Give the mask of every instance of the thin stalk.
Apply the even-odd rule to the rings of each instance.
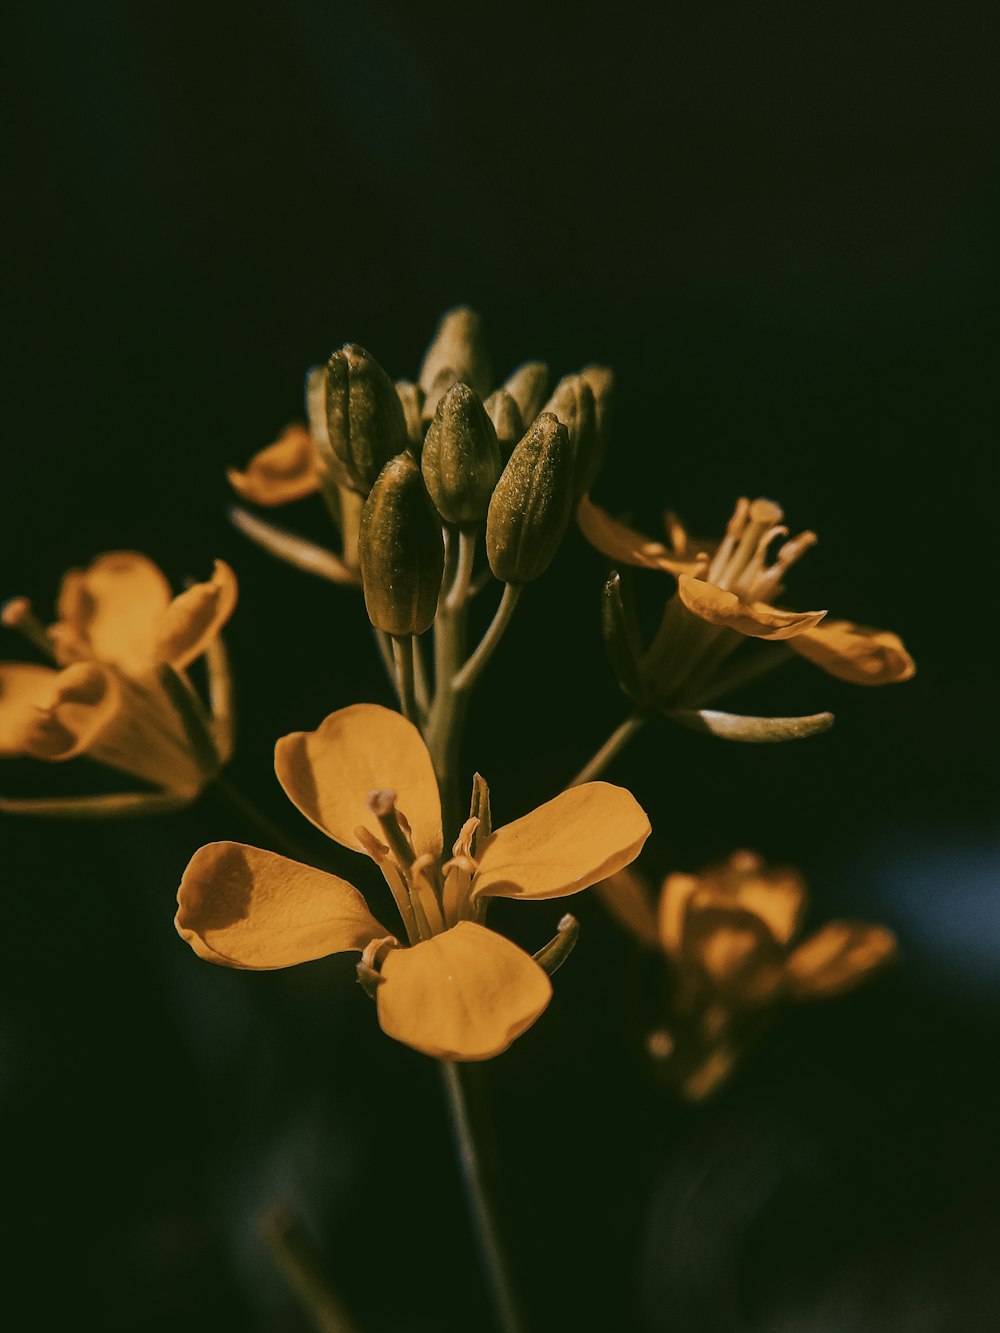
[[[220,793],[237,810],[257,826],[270,842],[283,849],[284,853],[293,859],[308,864],[316,864],[316,858],[285,833],[244,794],[225,777],[220,774],[214,778],[210,786]]]
[[[426,721],[430,704],[429,684],[426,665],[418,634],[412,636],[412,646],[414,685],[414,691],[419,712],[422,720]]]
[[[310,1238],[296,1218],[283,1209],[275,1209],[260,1218],[260,1229],[276,1261],[288,1283],[308,1310],[317,1329],[322,1333],[357,1333],[357,1327],[328,1281]]]
[[[570,788],[595,779],[619,753],[648,720],[649,714],[643,710],[636,710],[620,724],[566,787]]]
[[[468,689],[477,678],[493,654],[508,625],[518,601],[523,585],[505,584],[503,593],[494,618],[476,649],[453,679],[452,688],[457,692],[462,692]]]
[[[399,698],[398,681],[396,671],[391,637],[385,631],[373,626],[373,633],[384,668],[395,693]]]
[[[418,719],[418,712],[414,689],[414,671],[413,650],[410,642],[412,635],[392,636],[392,648],[399,699],[402,713],[408,721],[416,723]]]
[[[481,1161],[461,1071],[458,1065],[449,1061],[441,1061],[440,1066],[451,1122],[454,1140],[469,1209],[476,1232],[481,1258],[494,1306],[498,1328],[504,1333],[524,1333],[525,1326],[519,1314],[508,1262],[502,1243],[492,1200]]]
[[[792,660],[794,652],[784,644],[774,643],[768,645],[742,663],[737,663],[727,672],[723,672],[710,681],[708,687],[697,694],[697,701],[692,706],[683,702],[680,706],[703,707],[722,696],[756,680]]]

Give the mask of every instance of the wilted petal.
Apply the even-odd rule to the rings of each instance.
[[[833,676],[851,683],[866,685],[880,685],[908,680],[915,674],[915,664],[899,637],[893,633],[840,620],[828,621],[801,634],[788,646]]]
[[[655,949],[660,944],[657,926],[657,919],[650,888],[645,878],[630,868],[624,868],[598,884],[596,890],[605,906],[619,921],[627,929],[643,943]]]
[[[211,580],[195,584],[172,600],[161,616],[155,646],[155,661],[168,663],[177,669],[182,669],[202,654],[230,617],[237,601],[237,582],[232,570],[224,561],[216,560]]]
[[[250,461],[245,471],[229,469],[226,476],[234,489],[244,500],[264,506],[277,506],[302,498],[317,491],[320,486],[320,468],[317,450],[310,433],[300,425],[290,425],[277,440],[258,452]]]
[[[57,609],[59,620],[52,630],[58,644],[64,638],[71,643],[88,645],[93,657],[134,674],[152,665],[162,616],[170,602],[170,588],[165,577],[155,564],[144,555],[134,552],[114,552],[100,556],[87,570],[70,570],[63,579]],[[68,661],[79,656],[79,651],[69,651],[64,655]]]
[[[0,668],[0,755],[24,754],[26,735],[37,718],[38,709],[52,699],[55,681],[60,673],[50,668],[33,664],[1,663]]]
[[[483,845],[472,887],[473,895],[544,899],[573,894],[622,869],[637,856],[650,832],[649,819],[629,791],[601,781],[573,787],[521,818],[497,830]]]
[[[579,502],[576,515],[578,524],[585,538],[598,550],[617,563],[661,571],[675,575],[687,574],[705,566],[705,560],[697,556],[682,558],[673,553],[662,543],[652,540],[615,519],[585,496]]]
[[[256,847],[221,841],[200,848],[188,864],[179,887],[175,927],[199,956],[209,961],[238,968],[261,970],[282,968],[344,951],[362,951],[372,939],[389,934],[369,912],[361,894],[345,880]]]
[[[868,974],[888,962],[896,952],[896,941],[893,933],[884,927],[845,921],[837,921],[828,924],[794,950],[786,962],[786,986],[789,993],[796,998],[820,998],[844,992],[861,982]]]
[[[303,814],[336,841],[356,851],[366,850],[354,833],[359,824],[381,839],[383,828],[367,806],[367,796],[376,789],[396,792],[395,805],[410,823],[415,854],[441,855],[442,841],[440,800],[431,758],[417,728],[398,713],[377,705],[356,704],[333,713],[313,732],[295,732],[278,741],[275,751],[275,771],[285,792]]]
[[[377,988],[378,1019],[386,1034],[434,1058],[464,1061],[488,1059],[501,1053],[542,1014],[552,995],[551,981],[540,966],[514,943],[476,923],[461,922],[449,930],[415,946],[390,951],[382,966],[383,982]]]
[[[51,675],[48,695],[37,699],[33,715],[28,721],[21,738],[20,751],[42,759],[61,761],[77,756],[95,746],[121,709],[121,688],[113,672],[101,664],[91,662],[75,664]]]
[[[827,612],[797,612],[783,611],[761,602],[747,603],[733,593],[697,578],[682,574],[678,582],[678,590],[682,601],[689,611],[711,624],[734,630],[747,636],[775,641],[789,639],[815,627]]]

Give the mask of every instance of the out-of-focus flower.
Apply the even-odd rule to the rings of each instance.
[[[254,969],[282,968],[342,951],[360,951],[359,978],[376,1000],[379,1021],[386,1034],[435,1058],[479,1061],[501,1053],[540,1016],[552,995],[548,974],[566,953],[554,942],[534,958],[483,924],[490,897],[542,900],[573,894],[623,868],[638,854],[649,832],[648,819],[629,792],[606,783],[590,783],[568,791],[493,833],[486,784],[478,777],[473,787],[473,810],[444,862],[440,796],[430,756],[418,730],[400,715],[375,705],[354,705],[331,714],[317,730],[284,736],[276,745],[276,774],[291,802],[332,840],[371,857],[381,869],[402,917],[408,947],[374,918],[360,893],[345,880],[263,850],[229,842],[212,843],[197,852],[184,873],[178,895],[177,930],[201,958],[227,966]]]
[[[776,606],[787,571],[817,539],[809,530],[783,543],[772,560],[772,544],[788,535],[780,507],[767,499],[739,500],[721,543],[695,542],[676,519],[668,515],[669,545],[648,539],[616,520],[585,496],[577,508],[579,526],[591,544],[618,564],[664,572],[677,579],[677,592],[669,598],[656,637],[645,649],[627,625],[616,575],[606,587],[606,639],[622,685],[642,704],[669,711],[674,717],[741,740],[785,739],[780,726],[767,735],[766,719],[751,719],[743,737],[737,719],[707,712],[702,706],[781,660],[768,649],[751,662],[729,661],[734,651],[749,638],[782,643],[835,677],[855,684],[880,685],[905,681],[914,675],[916,665],[897,635],[844,620],[826,621],[826,611],[787,611]],[[805,734],[829,724],[829,713],[806,719],[773,719],[792,734]]]
[[[89,568],[69,571],[62,581],[55,624],[45,629],[26,598],[15,598],[3,607],[3,624],[20,631],[55,662],[54,667],[10,661],[0,664],[0,754],[60,762],[83,754],[151,784],[153,791],[98,796],[24,800],[0,798],[0,809],[24,814],[98,817],[176,808],[192,800],[228,759],[232,749],[229,676],[219,633],[237,603],[237,580],[228,565],[217,560],[212,577],[173,597],[165,576],[144,554],[117,551],[97,558]],[[185,669],[204,654],[207,658],[212,709],[211,716],[188,682]]]
[[[602,884],[599,891],[606,906],[648,948],[664,953],[671,967],[671,984],[666,1021],[649,1035],[647,1048],[682,1096],[698,1101],[722,1085],[765,1017],[781,1002],[824,998],[851,990],[892,959],[897,949],[894,934],[882,926],[850,921],[832,921],[804,939],[799,938],[808,897],[800,876],[791,868],[766,866],[756,854],[743,851],[696,875],[673,873],[664,880],[657,903],[645,879],[633,869],[622,869]]]

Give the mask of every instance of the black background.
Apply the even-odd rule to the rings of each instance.
[[[998,156],[997,8],[987,3],[591,6],[327,3],[73,6],[41,1],[14,17],[14,184],[8,200],[4,594],[27,593],[46,616],[63,570],[112,548],[146,550],[178,585],[222,555],[241,577],[241,602],[228,635],[238,675],[242,727],[233,776],[287,828],[324,850],[283,800],[269,768],[273,740],[357,699],[388,702],[357,599],[272,562],[227,525],[225,475],[300,413],[302,373],[345,339],[367,345],[393,375],[413,374],[440,311],[463,300],[485,315],[498,371],[539,355],[560,374],[597,359],[618,371],[616,436],[596,497],[653,531],[665,504],[716,532],[740,493],[772,495],[822,540],[793,577],[791,600],[901,632],[920,666],[914,683],[865,692],[798,664],[739,702],[759,712],[837,711],[834,731],[794,747],[738,747],[651,727],[612,771],[651,812],[650,876],[706,863],[740,845],[800,864],[813,887],[816,921],[839,913],[888,921],[904,944],[898,969],[847,1000],[785,1014],[749,1066],[709,1108],[683,1112],[651,1085],[625,1031],[630,947],[592,901],[578,901],[584,934],[546,1018],[491,1069],[513,1247],[537,1326],[822,1333],[880,1328],[975,1333],[998,1326],[996,1092],[1000,1008],[994,691]],[[170,926],[178,873],[202,841],[257,834],[211,794],[179,817],[112,826],[4,823],[0,1057],[11,1305],[23,1287],[39,1329],[74,1319],[106,1330],[297,1330],[308,1326],[271,1267],[254,1220],[275,1199],[293,1202],[312,1229],[344,1298],[365,1330],[468,1330],[488,1323],[431,1063],[382,1037],[344,959],[263,976],[216,971],[188,954]],[[527,596],[473,709],[467,762],[488,774],[501,821],[550,796],[623,715],[597,634],[601,559],[572,532],[551,571]],[[1,780],[9,795],[109,789],[107,774],[8,761]],[[527,947],[550,936],[559,904],[498,914]],[[318,502],[279,516],[322,539]]]

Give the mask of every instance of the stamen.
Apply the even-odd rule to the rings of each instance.
[[[51,658],[55,658],[55,647],[53,639],[41,621],[35,614],[29,599],[19,595],[7,601],[0,611],[0,622],[4,626],[18,631],[37,648]]]
[[[680,557],[685,555],[687,548],[688,540],[686,531],[676,514],[669,510],[664,513],[664,522],[674,555]]]
[[[745,516],[746,520],[734,553],[715,580],[717,586],[725,590],[733,589],[754,556],[764,533],[775,525],[783,516],[780,507],[773,502],[765,499],[757,499],[746,507]]]
[[[362,954],[361,961],[368,968],[376,969],[380,967],[390,949],[401,947],[399,940],[393,935],[374,939],[367,945]]]
[[[776,538],[787,535],[788,529],[783,525],[775,525],[765,532],[759,540],[757,547],[745,569],[733,587],[733,591],[748,600],[760,600],[755,587],[763,571],[769,548]]]
[[[415,854],[412,844],[403,827],[403,822],[395,805],[396,792],[389,789],[376,789],[369,793],[366,804],[380,823],[388,844],[400,867],[405,872],[409,871],[415,859]]]
[[[480,818],[473,816],[465,821],[453,846],[452,850],[455,857],[470,855],[473,837],[480,824]],[[447,869],[447,865],[443,869]]]
[[[757,596],[762,601],[774,593],[788,569],[809,549],[817,543],[818,539],[815,533],[807,530],[783,545],[780,549],[774,563],[758,582]]]
[[[754,873],[760,870],[762,863],[761,857],[753,851],[743,849],[733,852],[729,859],[729,868],[738,874],[749,874]]]
[[[711,564],[708,573],[708,581],[722,587],[720,581],[735,547],[745,528],[750,508],[750,502],[742,496],[737,502],[733,513],[728,523],[725,535]]]
[[[457,869],[463,871],[471,876],[477,872],[479,865],[478,861],[471,856],[462,854],[457,854],[442,866],[442,871],[446,874],[453,869]]]
[[[375,861],[379,862],[389,854],[389,847],[381,842],[362,824],[354,828],[354,835],[362,845],[364,851]]]

